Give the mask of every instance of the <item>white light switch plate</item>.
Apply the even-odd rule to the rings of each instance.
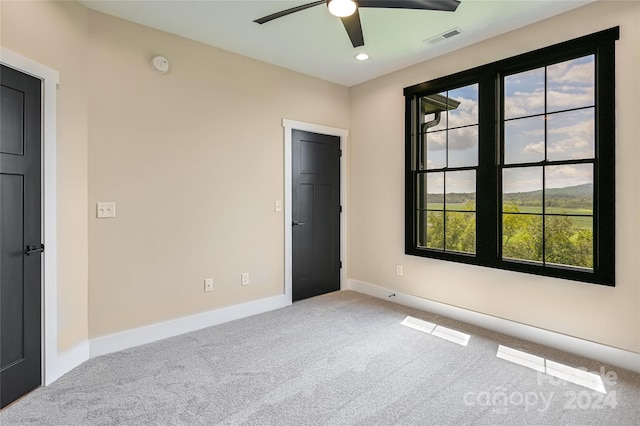
[[[213,280],[212,278],[208,278],[204,280],[204,290],[205,292],[209,292],[213,291]]]
[[[98,202],[96,212],[97,218],[112,218],[116,217],[115,202]]]

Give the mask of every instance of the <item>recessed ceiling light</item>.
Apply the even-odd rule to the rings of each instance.
[[[369,55],[363,52],[362,52],[355,55],[354,58],[359,61],[364,61],[369,59]]]

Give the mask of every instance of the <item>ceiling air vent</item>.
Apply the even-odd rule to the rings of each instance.
[[[424,43],[433,44],[440,42],[458,35],[462,33],[461,29],[459,28],[455,28],[446,31],[436,36],[430,38],[423,41]]]

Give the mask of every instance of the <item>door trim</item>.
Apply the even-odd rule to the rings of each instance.
[[[57,236],[56,227],[57,221],[56,204],[56,106],[57,86],[59,82],[59,72],[5,48],[0,47],[0,63],[26,74],[36,77],[42,81],[42,131],[41,140],[42,158],[41,162],[42,174],[42,236],[46,249],[41,257],[42,267],[42,280],[41,284],[42,296],[42,383],[47,386],[64,373],[59,367],[57,328],[58,320],[57,287]]]
[[[299,130],[339,137],[342,154],[340,160],[340,202],[342,209],[340,220],[340,255],[342,266],[340,273],[340,288],[344,290],[348,276],[347,269],[348,265],[347,258],[347,227],[348,223],[347,216],[348,212],[347,155],[348,130],[292,120],[283,119],[285,152],[284,165],[285,169],[284,182],[284,208],[285,268],[284,272],[285,280],[284,294],[288,305],[292,304],[292,208],[292,130]]]

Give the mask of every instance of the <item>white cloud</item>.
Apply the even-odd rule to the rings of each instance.
[[[444,191],[444,173],[439,172],[437,173],[429,173],[427,176],[427,192],[435,194],[442,194]]]
[[[544,89],[537,89],[533,91],[525,92],[518,91],[509,96],[505,96],[505,117],[510,118],[544,112]]]
[[[587,86],[593,86],[595,79],[594,63],[590,61],[585,63],[578,63],[576,62],[585,60],[580,60],[569,61],[558,64],[552,65],[547,68],[547,75],[550,84],[559,83],[570,83],[572,87],[578,85]]]
[[[457,172],[453,172],[447,173],[446,178],[446,189],[447,193],[467,193],[476,192],[476,175],[475,171],[461,171]]]
[[[503,189],[504,193],[508,193],[527,192],[542,189],[542,167],[534,167],[532,168],[516,168],[504,170],[503,175]]]
[[[454,110],[449,111],[448,123],[448,127],[451,128],[473,124],[478,124],[478,104],[476,100],[457,97],[455,100],[460,102],[459,106]]]
[[[568,124],[560,127],[553,127],[553,115],[550,118],[550,124],[548,128],[549,139],[547,149],[550,159],[565,159],[592,158],[594,155],[594,136],[595,131],[593,118],[582,120],[572,124]]]
[[[546,188],[559,188],[579,185],[593,182],[593,167],[589,164],[581,164],[579,165],[547,166],[545,171],[546,173]]]
[[[591,175],[590,168],[586,168],[582,165],[564,165],[560,166],[548,166],[546,170],[547,176],[558,178],[570,179],[579,178],[583,178]]]
[[[477,126],[470,126],[472,127],[467,127],[453,130],[449,131],[449,150],[468,150],[466,149],[477,147],[478,141],[478,130]]]
[[[446,149],[446,131],[440,131],[438,132],[428,133],[426,137],[427,137],[427,151],[438,151]]]
[[[545,142],[543,141],[537,141],[539,142],[531,143],[529,144],[524,147],[524,152],[529,153],[531,153],[544,154],[545,150]]]
[[[547,67],[547,107],[549,111],[553,111],[578,107],[594,105],[594,66],[593,59],[580,58],[575,60],[565,62]],[[536,114],[544,112],[544,89],[541,85],[543,68],[538,69],[507,77],[505,84],[510,95],[505,96],[505,118],[511,118]]]
[[[593,88],[582,88],[578,87],[576,88],[568,89],[564,91],[550,90],[548,91],[547,100],[548,105],[547,106],[549,111],[581,107],[588,106],[592,106],[594,103],[594,93]]]
[[[478,140],[478,130],[477,126],[471,126],[458,129],[450,130],[448,132],[448,145],[449,151],[458,150],[466,150],[477,146]],[[447,131],[442,131],[440,132],[428,133],[427,138],[427,151],[444,151],[447,147]]]
[[[579,165],[545,166],[545,184],[546,188],[558,188],[574,186],[593,182],[593,168],[591,164],[577,164]],[[536,191],[542,189],[542,167],[530,167],[526,168],[515,168],[503,170],[503,189],[504,193],[512,193]]]

